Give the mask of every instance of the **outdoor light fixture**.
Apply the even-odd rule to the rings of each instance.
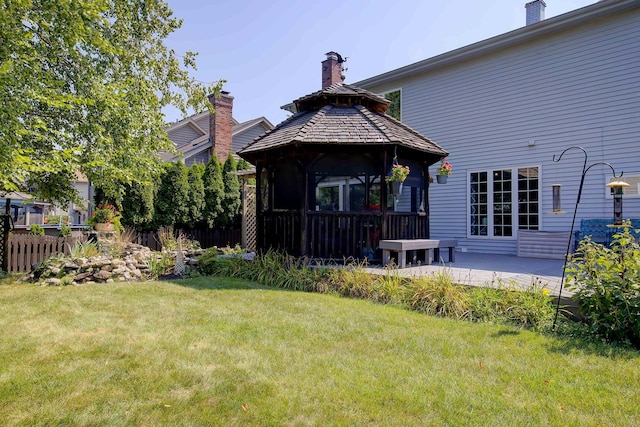
[[[624,188],[629,187],[628,183],[621,181],[612,181],[605,186],[610,188],[613,198],[614,226],[619,226],[623,224],[622,215],[622,197]]]
[[[556,158],[556,154],[552,157],[554,162],[559,162],[567,151],[574,149],[578,149],[582,151],[584,155],[584,160],[581,177],[568,240],[559,292],[556,305],[556,310],[553,325],[554,331],[557,321],[567,264],[569,257],[576,217],[578,206],[580,201],[586,174],[593,167],[599,165],[607,166],[611,169],[614,178],[617,182],[612,182],[606,186],[610,187],[614,196],[614,209],[615,221],[621,221],[615,224],[622,224],[622,188],[630,185],[619,181],[623,174],[616,175],[614,168],[609,163],[603,162],[597,162],[587,166],[588,155],[584,148],[577,146],[573,146],[566,149]],[[554,213],[556,213],[556,207],[560,210],[560,187],[557,183],[552,186],[553,192],[553,205]],[[557,206],[556,203],[556,194],[557,196]]]

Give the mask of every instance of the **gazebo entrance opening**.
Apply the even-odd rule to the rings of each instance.
[[[378,155],[351,153],[305,155],[297,157],[308,161],[295,164],[289,161],[276,162],[261,169],[259,184],[261,198],[259,208],[262,213],[261,237],[265,246],[284,249],[295,255],[305,255],[316,258],[333,259],[355,258],[360,259],[381,260],[381,252],[378,247],[379,241],[386,238],[403,239],[429,238],[426,200],[427,188],[427,167],[416,160],[401,159],[402,164],[410,167],[410,175],[403,184],[401,194],[391,196],[385,177],[391,167],[386,150],[381,150]]]

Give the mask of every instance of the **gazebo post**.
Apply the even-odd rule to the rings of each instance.
[[[303,203],[302,210],[300,218],[300,231],[301,233],[300,238],[300,256],[307,256],[307,217],[308,217],[307,213],[309,209],[309,176],[308,172],[307,161],[302,164],[302,174],[304,178],[303,191]]]
[[[423,161],[423,168],[422,172],[423,178],[423,188],[421,196],[424,210],[427,217],[426,224],[427,222],[426,234],[426,238],[430,239],[430,218],[429,195],[429,176],[428,163]]]
[[[263,240],[264,228],[263,203],[262,196],[262,174],[263,168],[262,163],[257,163],[256,166],[256,250],[262,250],[264,247],[264,238]]]
[[[381,239],[388,239],[387,230],[388,230],[387,223],[388,211],[387,207],[388,203],[388,186],[385,180],[387,168],[387,148],[385,147],[382,154],[382,169],[380,182],[381,196],[381,200],[380,205],[382,212],[381,235]]]

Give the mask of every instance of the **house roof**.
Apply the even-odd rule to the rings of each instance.
[[[443,148],[414,130],[384,113],[389,104],[386,99],[358,87],[338,83],[318,92],[300,98],[294,102],[302,110],[280,124],[276,128],[257,138],[237,153],[242,157],[267,150],[298,144],[330,144],[353,145],[396,144],[442,157],[449,155]]]
[[[204,131],[201,127],[197,125],[197,121],[210,114],[207,110],[187,117],[166,125],[168,126],[164,129],[168,132],[178,129],[187,125],[190,125],[195,128]],[[232,118],[234,126],[240,123],[234,118]]]
[[[189,157],[203,150],[211,148],[212,144],[208,133],[206,133],[192,140],[177,146],[176,149],[180,153],[176,155],[170,152],[161,152],[159,155],[163,161],[169,161],[181,156],[185,157]],[[262,124],[265,129],[273,129],[273,124],[263,116],[258,118],[253,119],[240,123],[235,119],[233,119],[232,137],[248,130],[255,126]],[[180,122],[175,123],[166,129],[167,133],[178,129],[186,125],[190,125],[196,121],[202,118],[209,113],[205,112],[190,117]]]
[[[336,83],[321,90],[297,99],[293,103],[296,107],[293,113],[297,112],[318,109],[330,102],[336,105],[349,105],[359,104],[376,111],[385,112],[390,105],[390,101],[385,98],[361,88],[353,85],[342,83]]]
[[[640,0],[601,0],[591,5],[508,32],[467,46],[427,59],[379,75],[354,83],[359,86],[370,87],[393,82],[400,78],[404,78],[419,74],[452,64],[504,49],[523,42],[566,29],[590,20],[640,7]]]

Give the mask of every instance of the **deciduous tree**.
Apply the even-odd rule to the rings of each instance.
[[[183,24],[163,0],[6,0],[0,9],[0,155],[0,192],[22,190],[31,186],[37,196],[56,202],[65,202],[76,197],[70,181],[78,169],[110,196],[120,200],[123,194],[123,183],[150,182],[162,165],[157,156],[158,150],[170,150],[172,146],[164,131],[163,106],[174,105],[186,115],[189,108],[201,110],[209,106],[206,95],[218,92],[222,82],[208,86],[199,83],[189,76],[189,69],[195,69],[195,55],[189,52],[180,57],[164,44],[164,39]]]

